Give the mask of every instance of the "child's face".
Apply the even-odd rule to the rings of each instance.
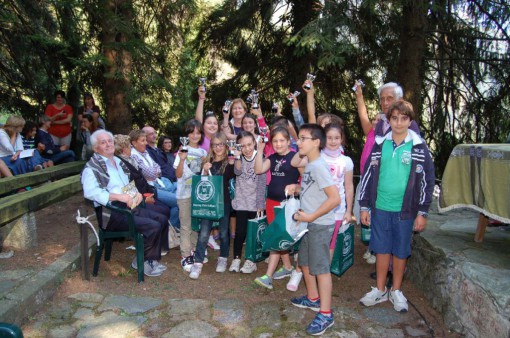
[[[392,134],[400,136],[403,135],[407,135],[408,128],[410,127],[412,121],[409,117],[409,116],[401,114],[398,110],[393,110],[390,117],[390,125],[392,130]]]
[[[303,130],[299,132],[297,143],[300,155],[305,156],[309,154],[316,146],[316,142],[319,140],[314,140],[308,130]]]
[[[242,122],[242,129],[245,131],[252,133],[254,133],[256,125],[254,120],[251,118],[244,118]]]
[[[252,137],[244,137],[240,139],[241,150],[242,154],[246,157],[250,158],[253,155],[254,151],[254,147],[255,145],[253,140]]]
[[[208,117],[204,122],[203,127],[205,132],[209,135],[213,135],[218,132],[218,120],[214,117]]]
[[[336,128],[331,128],[326,135],[326,148],[329,150],[338,150],[340,147],[342,143],[342,136],[338,129]]]
[[[188,134],[189,142],[190,146],[195,147],[199,144],[197,143],[200,142],[201,136],[200,130],[197,128],[195,128],[192,133],[190,133]]]
[[[226,156],[226,144],[219,139],[217,139],[216,138],[212,140],[210,145],[212,149],[215,156],[216,157],[222,157]]]
[[[274,135],[271,141],[273,147],[276,153],[283,155],[287,153],[289,149],[290,144],[290,140],[286,139],[283,134],[278,132],[278,133]]]
[[[34,127],[28,134],[28,136],[27,134],[28,138],[34,138],[36,134],[37,130],[38,129]]]

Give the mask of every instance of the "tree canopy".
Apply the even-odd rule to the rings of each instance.
[[[273,100],[284,104],[287,93],[299,89],[309,71],[316,75],[316,104],[318,112],[331,112],[343,118],[349,138],[348,153],[357,161],[361,152],[363,136],[357,117],[354,97],[351,88],[356,78],[365,81],[364,94],[371,112],[377,112],[377,88],[385,82],[394,81],[403,85],[406,99],[413,103],[424,135],[434,154],[439,176],[453,147],[459,143],[503,142],[510,131],[509,96],[510,84],[509,37],[510,7],[506,2],[493,0],[397,0],[393,1],[361,0],[319,1],[224,0],[215,2],[192,0],[84,0],[35,1],[31,0],[0,0],[0,95],[2,112],[21,113],[26,119],[35,119],[53,99],[53,92],[60,88],[67,92],[68,103],[77,108],[85,91],[93,92],[111,131],[126,134],[131,128],[151,124],[162,132],[178,137],[183,121],[193,117],[199,76],[207,77],[208,95],[206,110],[213,110],[219,115],[225,98],[246,97],[252,88],[258,89],[263,110],[268,114]],[[284,113],[291,117],[289,105],[285,105]]]

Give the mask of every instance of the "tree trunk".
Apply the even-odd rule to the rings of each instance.
[[[418,0],[404,0],[402,15],[402,29],[400,37],[400,56],[398,64],[398,68],[397,79],[404,89],[404,98],[408,101],[412,103],[418,120],[422,109],[422,95],[424,68],[424,59],[426,48],[426,35],[428,6],[426,1]]]
[[[125,48],[125,44],[129,42],[132,37],[130,30],[133,19],[133,14],[132,5],[130,0],[107,0],[105,4],[106,13],[105,18],[101,21],[103,54],[107,61],[104,77],[105,81],[104,90],[108,128],[114,134],[119,133],[128,134],[132,127],[132,115],[131,108],[128,102],[127,93],[129,92],[131,85],[129,78],[132,66],[132,60],[130,52]],[[108,17],[115,17],[115,20],[107,20]]]

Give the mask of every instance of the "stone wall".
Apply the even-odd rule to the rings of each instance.
[[[406,277],[413,281],[421,289],[432,306],[442,314],[447,327],[468,337],[477,337],[506,338],[510,337],[510,270],[494,268],[489,265],[476,263],[467,260],[463,252],[444,250],[438,247],[431,245],[427,239],[419,235],[415,235],[413,242],[413,254],[409,261]]]
[[[33,247],[37,245],[37,233],[36,220],[34,212],[28,212],[16,220],[11,222],[0,228],[0,241],[1,247],[10,247],[19,250],[24,250]]]

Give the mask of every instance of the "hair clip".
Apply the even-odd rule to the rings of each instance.
[[[212,111],[208,111],[205,113],[205,117],[206,116],[214,115],[214,112]]]

